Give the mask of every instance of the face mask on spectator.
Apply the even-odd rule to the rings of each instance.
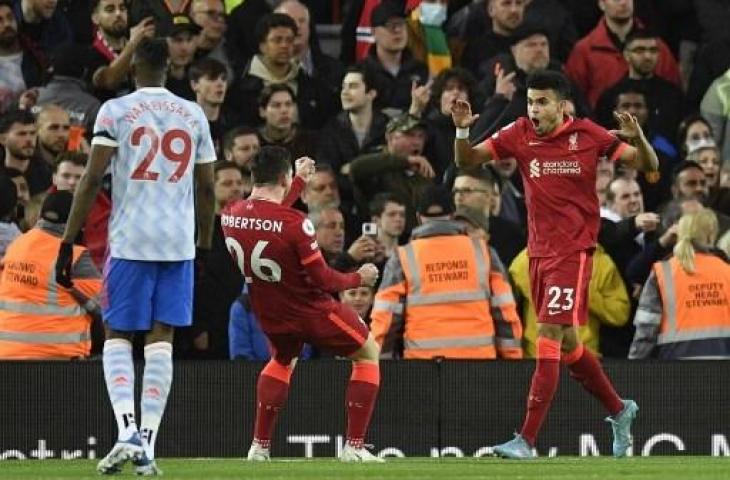
[[[446,21],[447,11],[446,5],[439,3],[427,3],[423,2],[420,6],[420,22],[425,25],[434,26],[440,26]]]

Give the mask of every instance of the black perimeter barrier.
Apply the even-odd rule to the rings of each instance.
[[[414,361],[382,361],[382,386],[368,438],[379,454],[397,456],[483,456],[491,452],[488,446],[508,440],[521,424],[534,362]],[[3,383],[0,395],[0,459],[101,458],[116,440],[116,426],[106,392],[100,361],[70,363],[52,362],[0,362],[0,377]],[[640,410],[635,425],[633,455],[730,455],[730,361],[657,362],[612,361],[604,364],[620,395],[637,400]],[[176,362],[172,389],[157,443],[158,457],[244,457],[250,443],[254,411],[256,378],[263,364],[240,362]],[[289,400],[279,420],[272,450],[273,456],[304,457],[334,457],[342,447],[345,424],[344,393],[350,370],[349,362],[333,360],[300,362],[294,374]],[[567,369],[563,368],[558,392],[537,444],[539,455],[608,455],[611,451],[611,432],[601,405],[569,377]],[[141,365],[136,372],[137,388],[141,386]]]

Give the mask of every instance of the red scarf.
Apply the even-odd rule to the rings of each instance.
[[[111,48],[106,40],[100,30],[97,29],[94,40],[92,44],[93,48],[106,58],[110,63],[117,58],[119,54]]]

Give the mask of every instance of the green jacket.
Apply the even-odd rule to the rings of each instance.
[[[350,164],[350,175],[354,188],[354,197],[361,215],[369,218],[370,214],[368,204],[376,194],[383,192],[393,193],[403,201],[406,207],[406,231],[410,232],[417,224],[416,209],[420,196],[426,187],[432,184],[432,181],[408,170],[408,163],[405,157],[393,155],[384,150],[377,153],[356,157]]]

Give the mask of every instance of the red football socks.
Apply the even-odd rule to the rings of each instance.
[[[286,402],[288,396],[291,371],[288,366],[283,365],[272,359],[264,368],[259,376],[257,384],[257,398],[254,440],[263,448],[269,448],[275,425],[279,412]]]
[[[354,362],[351,375],[346,394],[346,407],[348,423],[346,437],[348,443],[356,448],[362,448],[363,443],[371,418],[379,388],[380,378],[379,365],[376,363]]]
[[[617,394],[611,382],[606,375],[601,365],[593,354],[581,344],[574,351],[567,354],[563,357],[563,362],[567,364],[570,371],[571,376],[579,382],[584,388],[601,402],[611,415],[615,415],[622,411],[624,406],[620,398]]]
[[[560,367],[560,342],[543,337],[538,337],[537,344],[537,366],[533,376],[527,404],[526,417],[520,433],[530,445],[534,446],[537,435],[546,417],[558,386]]]

